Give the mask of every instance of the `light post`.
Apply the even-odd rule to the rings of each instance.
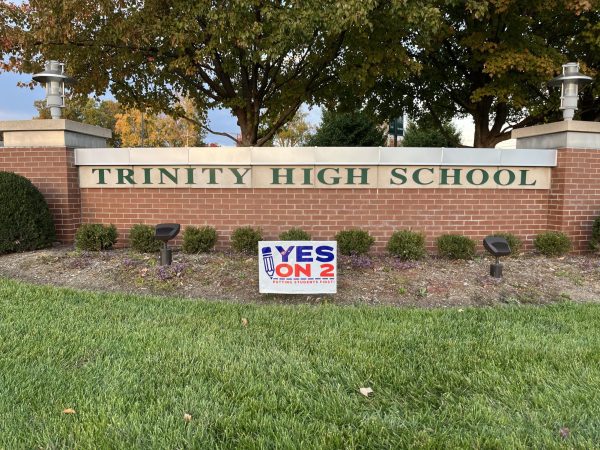
[[[560,109],[563,110],[563,117],[565,121],[572,120],[577,107],[579,86],[592,81],[591,77],[584,75],[579,72],[579,63],[567,63],[562,66],[563,72],[561,75],[554,78],[548,82],[548,85],[554,87],[561,87],[561,102]]]
[[[46,106],[50,109],[51,119],[61,119],[61,108],[65,108],[65,84],[71,84],[75,81],[66,75],[64,69],[64,64],[54,60],[50,60],[45,62],[45,71],[33,75],[32,80],[45,84],[46,94]]]

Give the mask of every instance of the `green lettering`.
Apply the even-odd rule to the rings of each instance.
[[[127,184],[135,185],[136,184],[133,178],[134,174],[134,170],[132,169],[126,169],[118,168],[117,171],[117,184],[126,184],[125,181],[127,181]]]
[[[294,185],[293,178],[293,174],[294,168],[272,168],[272,175],[273,175],[271,184],[276,185],[281,184],[279,179],[283,176],[280,174],[280,170],[285,170],[285,183],[282,184],[291,185]]]
[[[151,168],[145,168],[143,169],[144,173],[144,180],[143,184],[152,184],[151,177]]]
[[[99,176],[98,178],[98,182],[97,184],[101,185],[105,185],[107,184],[105,178],[105,173],[109,173],[110,175],[111,169],[99,168],[101,169],[92,169],[92,173],[93,175],[97,171]]]
[[[521,169],[520,172],[520,181],[519,185],[524,186],[535,186],[537,182],[535,179],[532,183],[527,183],[527,176],[529,172],[529,170],[525,169]]]
[[[195,168],[191,167],[185,169],[187,173],[187,179],[186,184],[191,185],[195,184],[194,176],[195,172]]]
[[[461,185],[460,180],[460,175],[461,169],[457,169],[457,168],[452,169],[442,168],[441,171],[441,178],[440,185],[448,185],[448,178],[452,178],[452,185]],[[452,170],[453,174],[449,176],[448,171]]]
[[[174,173],[169,172],[169,170],[164,168],[159,168],[160,177],[160,181],[159,184],[165,184],[164,180],[164,176],[171,180],[174,184],[178,184],[178,168],[173,169]]]
[[[369,168],[347,168],[347,180],[346,184],[351,185],[357,184],[354,181],[355,178],[359,177],[360,179],[359,185],[364,185],[368,184],[368,174]],[[354,173],[355,169],[360,171],[360,175],[355,175]]]
[[[482,169],[472,169],[468,171],[466,175],[466,179],[469,184],[477,186],[485,184],[489,179],[489,175],[488,172]],[[481,180],[479,183],[475,182],[474,177],[475,172],[480,172],[481,174]]]
[[[303,185],[312,185],[312,172],[313,168],[303,168]]]
[[[335,177],[336,176],[331,177],[331,182],[326,181],[325,176],[327,171],[332,171],[336,173],[337,174],[339,174],[339,168],[322,168],[324,169],[320,169],[317,173],[317,178],[319,182],[325,185],[336,185],[340,183],[341,176],[340,178],[339,176]]]
[[[239,170],[236,168],[230,168],[230,170],[234,175],[236,179],[235,185],[236,184],[245,184],[244,179],[245,175],[249,173],[251,169],[249,168],[245,168],[244,174],[240,174]]]
[[[493,178],[496,183],[501,186],[506,186],[512,184],[515,180],[516,177],[513,171],[506,169],[501,169],[497,171],[496,171]],[[500,178],[503,172],[508,174],[508,182],[506,183],[502,183]]]
[[[216,172],[219,171],[219,173],[220,173],[224,172],[222,168],[206,168],[202,169],[202,174],[206,171],[210,172],[209,173],[209,180],[208,185],[213,185],[217,184],[216,176]]]
[[[406,183],[407,179],[406,175],[407,169],[405,168],[393,168],[391,172],[392,179],[391,177],[390,182],[390,184],[395,185],[402,185]],[[394,178],[396,178],[400,180],[400,182],[396,182],[395,183]],[[403,173],[398,173],[401,172]]]
[[[419,168],[414,171],[412,177],[414,182],[419,185],[428,185],[433,183],[433,180],[432,180],[428,182],[422,182],[420,178],[421,171],[428,171],[432,174],[434,174],[434,169],[432,168]]]

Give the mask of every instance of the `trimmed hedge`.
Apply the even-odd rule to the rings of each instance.
[[[367,253],[369,251],[375,240],[367,231],[358,229],[350,229],[348,230],[344,230],[337,233],[334,238],[337,242],[339,252],[344,255],[359,255]]]
[[[570,238],[564,233],[556,231],[547,231],[537,235],[534,241],[534,246],[538,252],[546,256],[560,256],[564,255],[570,251],[572,246]]]
[[[311,240],[311,235],[307,232],[300,228],[291,228],[290,230],[283,232],[279,235],[279,240],[292,241],[307,241]]]
[[[388,242],[387,249],[390,254],[404,260],[416,260],[424,258],[426,256],[425,243],[425,237],[423,233],[415,232],[408,230],[401,230],[393,233]]]
[[[118,234],[115,226],[113,225],[106,226],[101,224],[82,224],[78,229],[75,236],[75,245],[77,249],[89,251],[97,251],[110,249],[117,242]]]
[[[155,227],[149,225],[137,224],[131,228],[129,238],[130,236],[130,247],[134,250],[141,253],[154,253],[159,251],[162,245],[162,242],[155,238]]]
[[[183,235],[183,241],[182,250],[186,253],[203,253],[208,252],[213,249],[217,241],[217,233],[215,228],[208,226],[197,227],[189,226],[185,228]]]
[[[45,199],[38,189],[26,177],[10,172],[0,172],[0,254],[33,250],[44,248],[52,246],[56,236],[52,215]]]
[[[231,236],[232,248],[237,252],[249,254],[253,254],[258,252],[258,242],[262,240],[262,230],[259,228],[254,228],[250,226],[236,228]]]
[[[467,260],[472,259],[475,255],[475,248],[476,246],[475,241],[466,236],[453,234],[446,234],[437,238],[437,246],[439,255],[451,259],[460,259]]]
[[[592,231],[591,238],[589,243],[590,249],[596,251],[600,250],[600,216],[594,220],[592,227]]]

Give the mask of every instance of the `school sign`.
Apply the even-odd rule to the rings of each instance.
[[[487,189],[549,189],[551,168],[556,165],[556,150],[461,149],[431,148],[215,148],[151,149],[104,149],[76,149],[76,161],[80,174],[80,187],[85,188],[324,188],[387,188],[464,188]]]

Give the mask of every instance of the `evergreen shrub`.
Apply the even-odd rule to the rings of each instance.
[[[38,189],[26,177],[10,172],[0,172],[0,254],[33,250],[49,247],[53,244],[56,236],[52,215],[45,199]]]
[[[185,228],[183,236],[183,241],[182,250],[186,253],[206,253],[213,249],[217,241],[217,233],[215,228],[208,226],[196,227],[190,226]]]

